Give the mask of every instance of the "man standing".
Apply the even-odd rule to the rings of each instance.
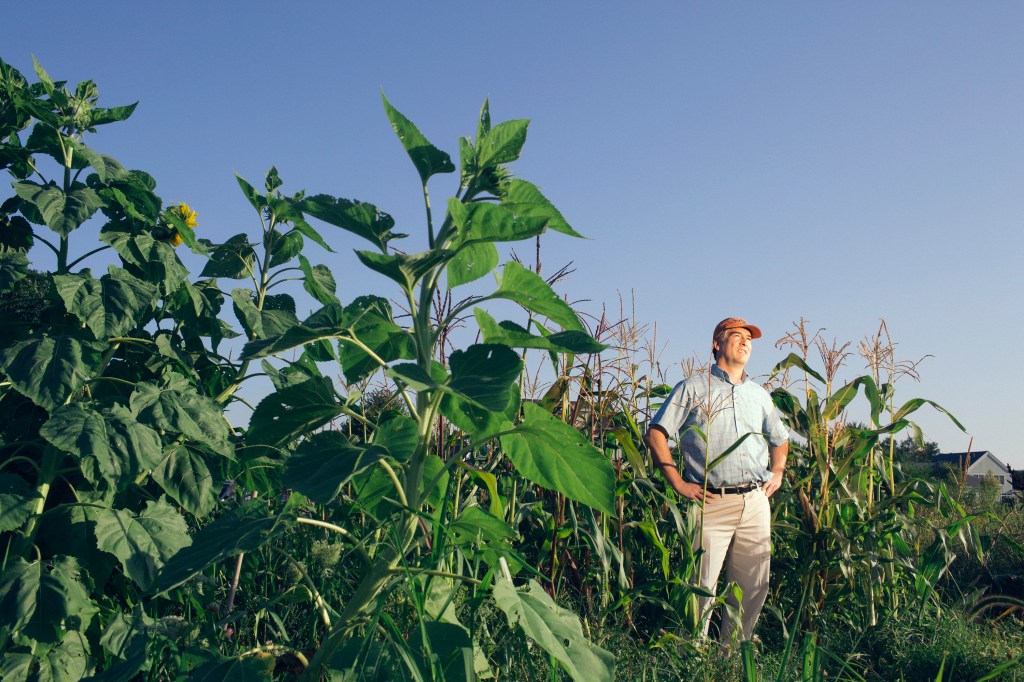
[[[750,639],[767,595],[770,559],[770,508],[768,498],[780,487],[788,453],[788,430],[764,388],[748,378],[744,369],[750,357],[752,340],[762,337],[760,329],[741,318],[730,317],[720,322],[714,330],[712,346],[714,362],[708,375],[691,377],[677,384],[651,422],[646,439],[655,464],[678,495],[703,503],[701,534],[695,541],[704,552],[700,560],[700,585],[713,593],[724,562],[727,582],[735,582],[742,590],[740,639]],[[683,460],[682,474],[674,461],[667,438],[678,434]],[[724,614],[719,641],[730,642],[736,624]],[[705,636],[708,628],[707,599],[700,600]]]

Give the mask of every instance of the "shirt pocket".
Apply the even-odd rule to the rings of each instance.
[[[749,433],[762,433],[763,429],[763,414],[758,403],[753,399],[738,393],[736,396],[735,407],[736,412],[735,416],[740,436]]]

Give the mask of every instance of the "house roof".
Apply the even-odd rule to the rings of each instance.
[[[974,463],[989,451],[974,451],[972,452],[942,453],[934,455],[932,459],[934,463],[947,463],[961,465],[966,461],[970,464]]]
[[[932,461],[934,465],[945,464],[950,464],[959,467],[970,467],[983,457],[987,456],[997,464],[1001,469],[1009,471],[1009,467],[1000,460],[990,451],[978,451],[976,452],[942,453],[933,456]]]

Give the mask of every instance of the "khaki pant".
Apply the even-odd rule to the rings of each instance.
[[[726,581],[736,583],[742,591],[740,640],[750,639],[768,593],[770,560],[770,508],[768,498],[759,487],[747,493],[725,495],[705,504],[703,534],[696,547],[705,549],[700,565],[700,585],[713,593],[717,593],[718,578],[724,562],[726,569]],[[731,639],[736,625],[725,610],[719,640],[725,644]],[[707,612],[710,598],[701,598],[700,603],[705,637],[708,630],[711,615]],[[735,599],[730,595],[727,601],[735,608]]]

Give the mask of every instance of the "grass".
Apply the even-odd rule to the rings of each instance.
[[[809,679],[920,682],[924,681],[1024,680],[1024,619],[1010,617],[997,623],[974,620],[962,610],[952,609],[922,620],[890,621],[866,633],[857,633],[836,617],[822,624],[818,654],[822,678]],[[671,635],[633,631],[621,622],[609,622],[593,632],[595,642],[616,655],[616,679],[648,682],[683,680],[698,682],[737,682],[746,681],[739,649],[723,650],[713,641],[698,647]],[[506,660],[498,672],[498,680],[568,680],[568,676],[553,667],[539,648],[523,646],[504,646]],[[765,639],[754,646],[758,680],[779,679],[782,649],[780,628],[765,618],[760,621],[758,631]],[[781,680],[805,679],[799,643]]]

